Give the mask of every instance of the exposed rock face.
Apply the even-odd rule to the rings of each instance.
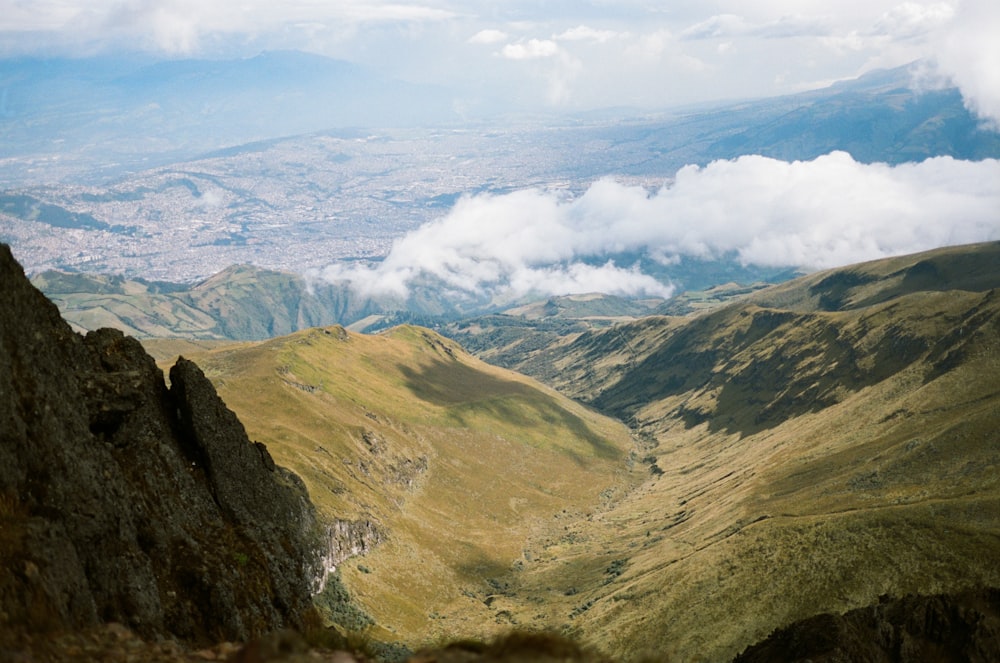
[[[823,614],[794,624],[773,634],[766,640],[749,648],[735,659],[734,663],[761,663],[775,661],[804,661],[836,663],[854,661],[891,661],[919,663],[924,661],[987,662],[1000,660],[1000,590],[985,589],[954,595],[928,596],[910,596],[900,599],[883,599],[879,604],[840,615]]]
[[[180,359],[171,371],[171,387],[168,391],[162,373],[137,341],[108,328],[80,337],[60,318],[57,308],[30,284],[6,245],[0,247],[0,453],[0,628],[67,628],[117,620],[146,635],[170,634],[186,640],[243,639],[281,626],[296,626],[310,604],[310,589],[321,570],[321,534],[304,488],[296,476],[276,466],[264,446],[250,442],[243,427],[195,364]]]

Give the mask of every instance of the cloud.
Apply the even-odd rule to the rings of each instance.
[[[949,245],[1000,239],[1000,161],[967,162],[945,157],[895,166],[857,163],[847,153],[835,152],[807,162],[786,162],[754,155],[680,170],[671,184],[655,192],[609,180],[596,181],[579,197],[533,189],[506,194],[462,197],[447,215],[414,231],[397,241],[384,261],[373,266],[336,264],[324,271],[326,280],[348,281],[363,295],[407,298],[414,284],[432,281],[470,297],[514,298],[528,294],[543,295],[600,291],[614,294],[668,296],[672,288],[633,266],[614,263],[621,255],[641,256],[668,266],[682,256],[709,260],[734,255],[745,264],[819,269]]]
[[[604,43],[620,35],[620,33],[609,30],[601,30],[592,28],[584,25],[580,25],[553,36],[553,39],[559,41],[586,41],[598,43]]]
[[[766,39],[779,39],[800,37],[827,36],[832,29],[823,18],[787,15],[771,21],[756,23],[751,22],[740,16],[732,14],[722,14],[713,16],[686,29],[680,35],[682,39],[691,40],[742,37],[758,37]]]
[[[495,29],[483,29],[468,39],[468,43],[477,44],[492,44],[504,41],[508,38],[508,34],[502,31]]]
[[[1000,4],[994,0],[966,0],[958,4],[953,16],[933,36],[933,50],[940,72],[949,77],[962,93],[968,108],[991,124],[996,130],[1000,130],[1000,37]]]
[[[939,3],[931,5],[922,5],[910,2],[906,2],[894,7],[884,14],[875,24],[872,34],[890,36],[896,39],[906,39],[923,36],[947,23],[954,15],[954,7],[946,3]]]
[[[554,56],[559,52],[559,47],[554,41],[548,40],[533,39],[505,45],[501,52],[503,57],[514,60],[524,60],[546,58]]]
[[[287,29],[302,25],[337,25],[339,30],[347,32],[359,25],[392,23],[405,24],[442,22],[455,18],[454,12],[425,4],[376,0],[346,0],[326,3],[309,0],[292,0],[276,3],[266,0],[219,0],[214,3],[191,0],[40,0],[31,2],[15,0],[13,7],[0,18],[0,34],[16,39],[18,34],[31,34],[36,41],[55,41],[82,44],[90,42],[133,50],[137,48],[175,54],[189,54],[201,51],[205,43],[216,43],[220,38],[236,36],[243,41],[251,41],[259,35],[284,33]]]

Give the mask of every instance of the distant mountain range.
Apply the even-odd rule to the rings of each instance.
[[[32,276],[32,283],[58,304],[63,316],[78,332],[113,326],[139,338],[183,338],[197,340],[260,340],[316,326],[340,324],[354,331],[373,332],[400,324],[419,324],[456,336],[475,350],[483,345],[477,336],[466,333],[469,324],[505,331],[520,343],[537,331],[599,327],[652,314],[685,312],[719,304],[749,290],[788,279],[796,273],[792,270],[740,267],[719,261],[686,260],[676,268],[694,288],[725,278],[736,278],[756,284],[752,286],[729,285],[704,291],[694,289],[669,301],[661,299],[636,300],[597,293],[559,297],[497,306],[488,301],[478,302],[455,301],[430,281],[406,300],[363,298],[344,283],[333,284],[318,280],[308,280],[296,274],[244,265],[233,266],[199,283],[188,284],[132,279],[111,275],[48,271]],[[493,350],[500,349],[494,337]]]
[[[17,183],[112,177],[119,173],[179,161],[250,142],[347,127],[390,128],[442,125],[468,128],[529,126],[556,127],[560,135],[573,141],[576,168],[601,174],[641,175],[752,153],[787,159],[809,159],[832,150],[849,151],[858,161],[902,162],[941,154],[968,159],[1000,156],[1000,135],[987,130],[966,110],[956,89],[915,90],[910,67],[875,72],[825,89],[789,96],[653,112],[631,109],[544,118],[507,115],[502,107],[477,118],[458,117],[450,90],[387,79],[353,64],[301,52],[268,52],[248,59],[151,61],[144,58],[0,59],[0,130],[7,157],[16,157],[21,173],[9,165],[0,170],[0,182]],[[602,150],[589,152],[582,134],[601,142]]]
[[[447,91],[388,79],[349,63],[300,52],[266,52],[252,58],[233,60],[187,60],[151,61],[144,56],[67,59],[18,58],[0,61],[0,129],[7,157],[31,158],[56,153],[81,168],[87,163],[110,172],[122,164],[167,163],[220,148],[258,140],[347,126],[414,126],[454,119]]]

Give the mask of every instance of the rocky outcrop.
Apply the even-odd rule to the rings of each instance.
[[[300,479],[276,465],[263,445],[251,442],[236,416],[228,410],[197,365],[182,359],[172,368],[169,391],[160,370],[137,341],[107,328],[80,337],[61,319],[55,306],[30,284],[8,248],[0,244],[0,288],[4,294],[0,317],[0,576],[0,629],[74,628],[115,620],[145,635],[170,635],[190,641],[226,639],[241,640],[282,626],[296,626],[311,607],[310,590],[321,571],[322,534]]]
[[[325,527],[325,537],[326,545],[323,557],[323,564],[326,574],[332,574],[342,562],[352,557],[365,555],[386,538],[384,531],[373,520],[351,521],[337,520]]]
[[[747,649],[733,663],[795,662],[890,661],[919,663],[926,661],[987,662],[1000,660],[1000,589],[983,589],[954,595],[910,596],[898,599],[883,598],[877,605],[851,611],[843,615],[823,614],[807,619],[775,632],[764,641]]]

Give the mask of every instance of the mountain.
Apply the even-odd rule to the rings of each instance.
[[[244,640],[279,628],[303,628],[316,621],[310,594],[323,578],[322,558],[329,546],[299,478],[275,464],[264,444],[254,443],[198,367],[180,358],[171,369],[169,390],[160,370],[136,340],[108,328],[79,337],[60,317],[55,306],[30,284],[6,245],[0,245],[0,273],[6,302],[0,314],[0,548],[0,652],[21,661],[17,648],[48,632],[83,630],[105,622],[117,622],[149,638],[172,638],[196,645],[223,639]]]
[[[511,629],[510,597],[511,574],[533,562],[549,541],[563,538],[566,526],[616,500],[647,471],[632,461],[633,442],[626,428],[527,378],[476,360],[454,343],[424,328],[401,326],[377,335],[354,334],[336,326],[307,330],[270,340],[190,353],[244,423],[251,437],[265,443],[276,461],[302,476],[321,519],[337,521],[344,552],[333,557],[337,575],[362,611],[328,611],[328,616],[346,629],[366,629],[375,640],[400,641],[414,649],[446,638],[481,637]],[[175,349],[157,340],[146,344],[162,358]],[[525,626],[546,626],[528,617],[519,622]],[[322,608],[330,595],[317,598]]]
[[[583,466],[560,443],[543,462],[512,459],[533,449],[514,445],[507,457],[461,428],[488,427],[495,441],[534,438],[558,444],[564,434],[535,428],[573,420],[548,409],[549,398],[513,387],[514,373],[493,374],[444,338],[412,326],[366,337],[329,327],[251,346],[197,355],[225,398],[280,461],[298,470],[316,495],[326,484],[330,508],[382,534],[380,543],[357,545],[366,556],[340,565],[341,579],[383,636],[417,646],[435,638],[481,636],[505,627],[555,629],[620,660],[728,660],[785,626],[816,651],[859,651],[850,619],[820,640],[814,624],[844,612],[884,620],[883,653],[905,639],[914,651],[957,651],[991,632],[965,629],[968,619],[948,617],[937,630],[914,627],[923,614],[993,615],[991,605],[962,592],[998,588],[1000,490],[994,474],[1000,454],[996,432],[1000,377],[1000,242],[944,249],[822,272],[751,292],[683,316],[650,316],[599,328],[580,329],[541,348],[531,348],[524,367],[563,393],[629,424],[634,441]],[[560,301],[519,311],[524,316],[558,315]],[[557,497],[574,503],[568,507],[546,501]],[[433,432],[434,422],[457,426]],[[414,571],[414,559],[430,561]]]
[[[726,660],[777,628],[822,613],[836,614],[876,604],[881,596],[927,595],[998,586],[1000,490],[994,474],[1000,454],[996,417],[1000,403],[1000,242],[939,250],[818,273],[760,291],[728,305],[688,317],[652,317],[582,334],[540,353],[523,368],[568,395],[628,423],[648,447],[642,459],[651,473],[648,481],[589,522],[570,523],[566,540],[552,543],[547,555],[518,574],[512,592],[537,598],[544,607],[531,609],[615,656]]]
[[[110,330],[77,337],[6,257],[4,282],[11,296],[3,320],[0,414],[8,423],[0,450],[4,560],[4,612],[34,628],[38,595],[65,625],[119,617],[148,632],[205,637],[190,625],[211,614],[240,638],[243,591],[251,590],[255,616],[275,608],[263,572],[308,557],[267,554],[270,527],[303,531],[304,516],[274,519],[301,478],[314,505],[328,582],[315,599],[318,610],[342,629],[416,648],[455,638],[488,638],[511,629],[557,631],[547,646],[559,649],[566,635],[619,660],[728,660],[821,655],[990,656],[1000,575],[1000,498],[997,414],[1000,409],[1000,242],[943,249],[830,270],[751,292],[683,316],[656,315],[585,329],[538,349],[524,366],[561,392],[473,358],[455,343],[427,329],[405,326],[367,336],[329,325],[272,339],[198,350],[193,341],[146,342],[164,361],[183,342],[202,367],[177,359],[169,388],[136,342]],[[172,577],[203,591],[210,583],[187,566],[194,559],[223,597],[243,558],[225,556],[235,548],[252,569],[235,589],[236,606],[183,598]],[[144,522],[184,530],[199,554],[184,556]],[[560,301],[519,311],[526,317],[558,314]],[[605,312],[599,297],[563,307]],[[57,598],[89,595],[102,609]],[[163,626],[150,596],[171,608]],[[471,643],[449,650],[485,653],[492,648]],[[147,568],[161,572],[153,588]]]
[[[381,311],[373,303],[352,301],[345,288],[322,283],[311,284],[298,275],[244,265],[236,265],[194,285],[126,279],[119,276],[48,271],[34,276],[31,281],[59,306],[63,316],[75,329],[83,331],[112,327],[137,337],[178,337],[192,339],[260,340],[315,326],[329,325],[344,320],[357,320]]]
[[[603,326],[665,310],[687,310],[757,288],[729,285],[706,293],[696,292],[679,296],[669,303],[659,298],[639,300],[593,293],[530,301],[484,317],[476,317],[497,307],[490,303],[457,302],[431,287],[418,291],[408,300],[362,298],[344,284],[331,284],[285,272],[258,268],[251,265],[235,265],[195,284],[130,279],[114,275],[47,270],[32,277],[31,282],[59,306],[62,315],[78,332],[113,327],[140,338],[184,338],[192,340],[260,340],[318,326],[342,324],[356,331],[374,332],[403,324],[416,324],[443,330],[474,350],[495,347],[496,333],[506,333],[518,345],[536,332],[544,333]],[[526,345],[510,353],[523,358]],[[478,337],[485,328],[495,334],[489,338]]]
[[[858,162],[895,164],[946,155],[961,159],[996,158],[1000,152],[1000,134],[987,128],[964,106],[960,93],[955,88],[925,89],[916,79],[915,64],[894,69],[873,71],[854,80],[840,82],[829,87],[787,96],[705,105],[669,111],[658,116],[620,120],[595,133],[595,137],[610,143],[610,160],[617,163],[616,154],[626,148],[632,160],[621,159],[616,173],[634,175],[646,173],[653,164],[671,166],[673,170],[688,164],[705,165],[714,160],[754,154],[785,160],[810,160],[835,150],[848,152]]]

